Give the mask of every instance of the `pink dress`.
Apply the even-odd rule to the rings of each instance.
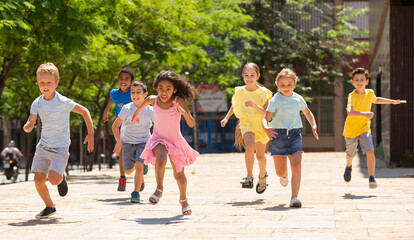
[[[175,166],[177,172],[182,172],[183,167],[191,165],[195,160],[199,153],[193,149],[191,147],[183,137],[180,131],[180,126],[181,114],[174,105],[168,109],[162,109],[157,105],[158,96],[153,107],[154,115],[154,126],[153,133],[146,144],[145,148],[140,157],[145,160],[145,164],[152,163],[150,164],[155,165],[156,157],[152,150],[159,144],[163,144],[166,148],[169,156]]]

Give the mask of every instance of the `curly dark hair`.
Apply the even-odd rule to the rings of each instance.
[[[125,73],[129,74],[131,78],[131,82],[133,82],[135,78],[135,74],[134,71],[129,68],[124,68],[120,70],[118,74],[118,79],[119,77],[121,74],[121,73]]]
[[[175,89],[177,89],[176,93],[174,95],[182,98],[186,101],[188,101],[195,98],[195,89],[187,80],[180,76],[176,73],[170,70],[166,71],[163,70],[155,76],[153,85],[154,89],[157,89],[158,85],[161,81],[170,81],[173,85]]]

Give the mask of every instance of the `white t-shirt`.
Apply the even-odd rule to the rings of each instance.
[[[268,106],[266,111],[273,112],[272,119],[269,125],[271,128],[292,130],[291,129],[303,128],[303,127],[300,115],[300,111],[301,111],[307,108],[307,105],[303,97],[298,94],[293,92],[292,96],[288,97],[283,96],[280,92],[277,92],[271,99]]]
[[[69,147],[70,143],[70,131],[69,127],[70,113],[76,105],[76,103],[70,99],[60,94],[56,91],[55,97],[50,100],[45,100],[43,94],[34,100],[31,106],[30,114],[39,115],[42,125],[40,144],[53,148],[64,147]]]
[[[151,135],[150,130],[154,120],[153,110],[152,106],[148,106],[142,110],[139,114],[140,119],[140,123],[135,122],[135,124],[131,122],[132,117],[135,112],[137,108],[133,102],[123,106],[118,116],[123,122],[121,126],[121,138],[122,142],[131,144],[146,143]]]
[[[3,155],[5,155],[10,151],[13,155],[15,158],[16,156],[21,154],[20,150],[16,147],[6,147],[1,153]]]

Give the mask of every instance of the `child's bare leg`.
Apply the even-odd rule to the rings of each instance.
[[[350,167],[352,166],[353,157],[351,157],[346,154],[346,156],[347,166]]]
[[[165,167],[167,160],[168,155],[167,154],[167,150],[164,145],[160,144],[158,144],[153,150],[154,153],[156,157],[155,169],[155,173],[157,185],[157,189],[163,190],[163,183],[165,172]],[[162,194],[162,192],[156,191],[154,193],[155,196],[160,197]]]
[[[302,153],[300,152],[293,155],[294,156],[289,156],[290,163],[292,172],[291,182],[292,192],[292,198],[298,196],[299,188],[300,190],[301,176],[301,167]]]
[[[123,159],[122,150],[119,155],[119,165],[120,175],[121,177],[126,175],[125,174],[125,173],[123,165]]]
[[[253,177],[253,170],[254,160],[255,142],[255,136],[252,132],[248,132],[244,134],[243,137],[245,144],[245,163],[247,172],[247,176]]]
[[[134,191],[138,192],[140,191],[143,180],[143,176],[144,164],[140,162],[135,162],[135,167],[133,168],[137,171],[135,171],[134,184]]]
[[[260,143],[262,142],[257,142],[256,145],[256,157],[258,161],[259,165],[259,176],[263,178],[265,176],[266,172],[266,163],[267,161],[265,156],[266,144]],[[259,178],[259,183],[265,183],[265,180],[260,180]]]
[[[286,177],[287,175],[287,157],[285,156],[273,156],[275,166],[276,174],[280,177]]]
[[[175,180],[176,178],[177,183],[180,193],[180,202],[182,209],[189,206],[189,204],[186,196],[187,184],[187,180],[184,171],[184,167],[181,172],[177,173],[177,171],[173,162],[172,160],[171,162],[171,166],[172,164],[174,175]],[[191,210],[188,211],[184,213],[182,214],[189,215],[192,213]]]
[[[375,176],[375,163],[376,165],[375,155],[373,151],[368,151],[367,153],[366,151],[367,159],[367,165],[369,176]]]
[[[46,181],[47,175],[41,172],[34,172],[34,180],[36,189],[39,195],[47,207],[54,207],[54,204],[50,196],[48,188],[46,184]]]

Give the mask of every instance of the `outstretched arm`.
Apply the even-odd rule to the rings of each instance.
[[[375,101],[372,103],[379,104],[394,104],[407,103],[406,100],[399,100],[401,99],[395,100],[389,99],[381,97],[377,97]]]
[[[185,120],[187,124],[190,128],[193,128],[195,124],[194,118],[193,117],[188,110],[187,103],[180,97],[173,101],[173,103],[181,114],[183,115]]]
[[[118,155],[121,153],[122,145],[122,141],[120,137],[119,128],[123,122],[123,120],[118,117],[117,117],[112,126],[112,131],[114,136],[116,140],[116,144],[114,148],[113,152]]]
[[[302,111],[306,118],[310,125],[311,125],[314,137],[318,140],[319,140],[319,137],[317,131],[317,126],[316,121],[313,114],[310,110],[311,109],[307,108],[303,110]]]
[[[135,112],[131,120],[135,125],[135,121],[136,122],[140,123],[139,113],[146,107],[151,104],[152,105],[154,105],[155,101],[155,100],[157,96],[151,95],[152,96],[148,96],[138,108]]]
[[[88,135],[85,137],[84,144],[87,144],[87,150],[88,152],[92,152],[94,148],[94,132],[92,120],[88,109],[81,105],[77,104],[73,109],[72,112],[82,115],[84,119],[85,123],[87,127]]]
[[[256,104],[251,101],[249,101],[245,102],[245,106],[248,107],[252,107],[256,109],[264,116],[266,115],[266,111],[268,104],[268,99],[263,106],[263,107]]]
[[[234,113],[233,108],[233,106],[231,106],[225,117],[221,120],[220,125],[221,123],[221,127],[225,127],[229,119],[233,114]]]
[[[33,129],[34,128],[36,128],[37,115],[35,114],[30,114],[30,115],[26,123],[23,127],[23,129],[26,133],[30,133]]]

